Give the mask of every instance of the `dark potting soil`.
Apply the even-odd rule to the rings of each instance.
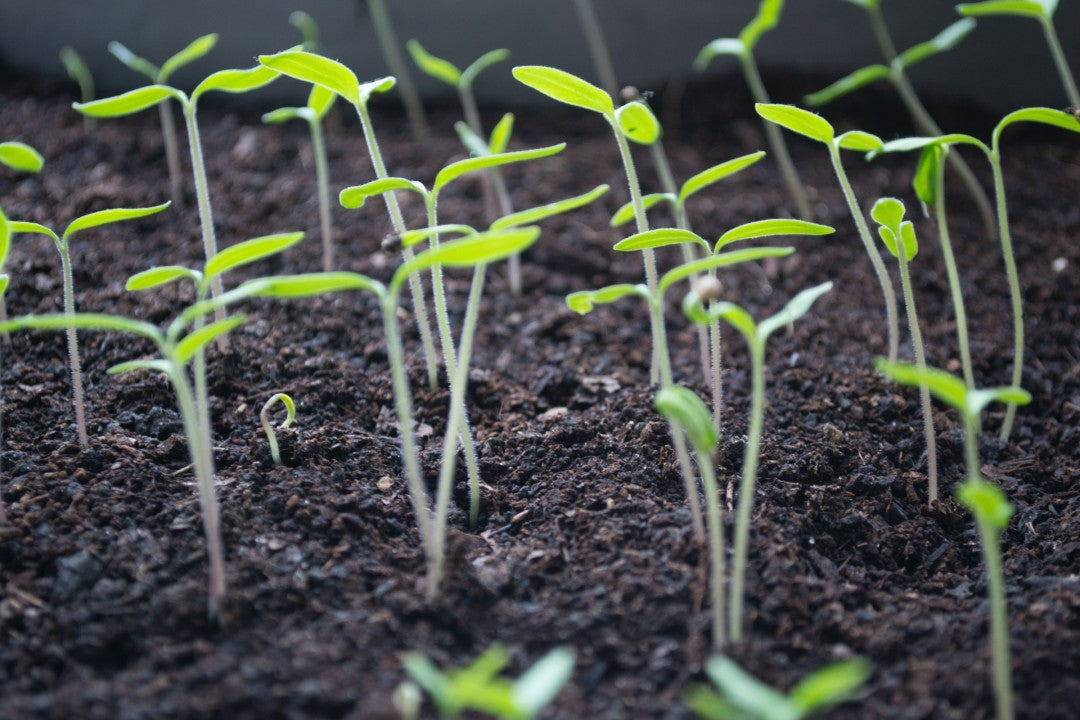
[[[81,452],[75,439],[63,334],[19,333],[2,346],[2,492],[9,523],[0,527],[0,718],[389,718],[403,650],[420,650],[442,666],[463,665],[497,640],[514,647],[513,674],[558,644],[577,652],[575,676],[545,718],[689,718],[681,697],[709,657],[706,554],[690,533],[688,510],[665,422],[650,407],[648,324],[640,303],[626,301],[577,317],[563,305],[566,292],[641,279],[640,259],[615,253],[607,216],[626,195],[611,134],[599,119],[553,107],[519,114],[516,148],[568,141],[563,154],[505,171],[518,209],[610,184],[616,189],[595,206],[545,223],[541,241],[525,255],[525,295],[508,295],[501,268],[491,271],[468,398],[484,483],[480,526],[466,529],[464,470],[453,498],[446,591],[434,604],[423,601],[423,560],[402,475],[383,336],[375,301],[362,294],[245,305],[248,320],[209,361],[215,459],[229,569],[224,628],[206,618],[207,563],[192,474],[175,401],[164,379],[151,374],[105,375],[117,361],[149,356],[150,347],[111,333],[81,333],[91,444]],[[951,494],[963,472],[962,433],[954,413],[935,406],[943,500],[928,508],[924,446],[916,392],[884,383],[870,368],[886,342],[880,291],[821,147],[788,138],[820,220],[837,227],[836,235],[791,241],[800,251],[773,266],[742,267],[721,276],[728,294],[762,318],[803,288],[832,279],[836,288],[769,347],[765,433],[752,531],[745,640],[726,651],[747,670],[783,689],[822,664],[860,654],[875,668],[861,697],[831,713],[835,718],[990,718],[987,585],[973,521]],[[1003,154],[1028,330],[1024,385],[1034,395],[1007,444],[995,439],[1003,409],[989,411],[981,448],[984,473],[1004,490],[1018,510],[1003,537],[1013,670],[1020,718],[1074,718],[1080,686],[1080,242],[1080,141],[1063,131],[1009,130]],[[110,207],[151,205],[168,198],[168,185],[156,112],[103,122],[87,135],[66,90],[0,71],[0,138],[30,142],[47,158],[40,176],[0,171],[0,200],[9,217],[61,227],[78,214]],[[310,237],[283,255],[237,272],[236,277],[317,270],[320,264],[313,168],[305,128],[260,126],[261,107],[232,111],[206,99],[201,115],[219,243],[303,228]],[[123,289],[126,277],[156,264],[202,265],[198,220],[190,194],[185,205],[148,219],[78,235],[72,242],[78,307],[166,323],[190,296],[186,287],[132,295]],[[979,384],[1007,384],[1012,354],[1008,298],[1000,250],[960,191],[949,198]],[[954,321],[935,227],[921,218],[909,187],[913,157],[866,161],[854,153],[844,158],[863,206],[888,193],[905,199],[918,228],[917,297],[930,363],[958,371]],[[678,178],[765,145],[740,81],[691,85],[665,142]],[[776,167],[767,159],[692,200],[689,215],[706,239],[742,222],[790,214]],[[415,144],[389,103],[374,119],[392,174],[429,181],[440,166],[464,155],[451,131],[453,107],[434,111],[435,139]],[[9,314],[59,311],[61,282],[57,252],[44,237],[19,235],[9,259]],[[389,225],[380,202],[333,213],[339,266],[387,279],[397,260],[377,248]],[[727,503],[741,468],[748,401],[746,345],[728,329],[724,428],[716,463]],[[406,307],[410,368],[425,477],[436,478],[449,393],[424,387],[422,358]],[[831,108],[829,118],[892,138],[909,132],[893,99],[873,92]],[[328,139],[334,190],[372,178],[359,130],[345,112]],[[300,403],[296,428],[280,432],[285,466],[273,465],[257,417],[264,400],[283,390]],[[695,339],[671,298],[668,314],[677,378],[705,395]],[[464,181],[447,191],[440,219],[485,226],[479,184]],[[987,135],[995,117],[960,101],[931,103],[945,128]],[[774,96],[794,102],[822,78],[775,77]],[[469,276],[450,272],[450,304],[459,322]],[[419,202],[401,197],[413,226],[422,222]],[[656,188],[647,154],[639,153],[645,186]],[[982,158],[968,157],[990,187]]]

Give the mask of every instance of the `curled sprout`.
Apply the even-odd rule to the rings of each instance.
[[[277,428],[286,429],[293,424],[296,414],[296,408],[293,399],[287,393],[276,393],[267,400],[260,412],[260,421],[267,438],[273,460],[276,465],[283,465],[275,431],[270,421],[269,413],[275,402],[280,402],[286,409],[286,418]]]

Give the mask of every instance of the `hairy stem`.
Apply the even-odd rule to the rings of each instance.
[[[1011,384],[1017,387],[1021,385],[1024,353],[1024,335],[1022,298],[1015,258],[1012,246],[1002,168],[998,150],[995,146],[991,159],[997,203],[1000,240],[1009,284],[1014,336],[1013,361]],[[1017,407],[1016,403],[1009,403],[1000,433],[1000,439],[1004,441],[1009,439],[1015,418]]]
[[[966,385],[971,390],[975,389],[972,363],[971,359],[965,308],[961,285],[950,238],[944,192],[944,158],[938,164],[936,179],[936,188],[935,217],[954,308],[957,326],[956,330],[963,373]]]
[[[898,259],[900,267],[902,289],[917,367],[921,373],[926,371],[925,352],[917,315],[915,301],[906,254],[901,246]],[[923,415],[924,435],[927,449],[928,463],[929,503],[932,504],[938,500],[938,489],[936,441],[931,408],[931,400],[928,386],[924,383],[920,383],[919,388],[921,406]],[[902,246],[903,240],[898,237],[897,242]]]
[[[729,609],[729,631],[732,642],[739,642],[742,637],[742,621],[750,520],[755,486],[763,417],[764,395],[764,339],[748,338],[750,346],[752,381],[751,407],[747,442],[745,449],[739,495],[736,510],[736,520],[734,542],[734,561]]]
[[[207,262],[217,254],[217,248],[212,211],[205,165],[203,159],[200,136],[193,103],[188,102],[183,104],[183,108],[187,130],[189,147],[204,247],[204,252]],[[220,276],[216,276],[211,283],[211,297],[215,299],[222,295],[223,288]],[[215,308],[215,321],[224,320],[224,307],[219,304]],[[227,342],[223,334],[218,341],[223,345]]]
[[[391,74],[395,77],[410,124],[414,140],[423,141],[428,139],[430,132],[422,102],[403,57],[398,39],[385,4],[384,0],[366,0],[370,16],[383,57]]]
[[[309,122],[316,173],[320,222],[322,238],[323,260],[323,268],[325,272],[331,272],[334,267],[332,230],[329,197],[329,174],[326,150],[319,118],[314,118]]]
[[[83,383],[82,378],[80,355],[76,330],[74,326],[67,326],[66,332],[73,391],[73,399],[78,441],[82,449],[88,448],[88,436],[86,426]],[[57,245],[61,255],[63,278],[63,292],[64,312],[69,318],[75,314],[73,276],[70,255],[70,249],[66,241]]]
[[[708,522],[708,530],[710,553],[710,585],[712,600],[713,648],[720,649],[726,642],[726,635],[724,623],[724,596],[725,556],[721,504],[712,459],[708,454],[698,452],[698,466],[701,472]]]

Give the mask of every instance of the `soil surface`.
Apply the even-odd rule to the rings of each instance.
[[[442,666],[461,666],[498,640],[513,647],[515,675],[556,644],[577,652],[575,676],[545,718],[689,718],[681,699],[709,656],[706,554],[691,534],[687,504],[665,423],[650,406],[648,322],[640,303],[626,301],[577,317],[563,305],[567,292],[642,279],[641,259],[610,250],[622,231],[608,229],[608,215],[626,196],[611,134],[599,118],[554,107],[520,113],[514,148],[569,142],[563,154],[505,172],[517,209],[544,203],[608,182],[616,189],[593,207],[545,223],[542,239],[525,255],[525,295],[507,293],[503,267],[491,270],[468,397],[484,482],[480,526],[468,531],[463,470],[450,519],[450,569],[444,595],[431,605],[423,600],[423,561],[402,474],[383,334],[374,298],[360,294],[245,305],[248,321],[209,359],[214,448],[230,583],[223,628],[207,620],[207,562],[191,469],[174,397],[164,378],[151,374],[105,375],[119,361],[149,356],[150,347],[111,333],[81,333],[91,444],[77,447],[63,333],[20,333],[3,345],[2,495],[9,521],[0,528],[0,718],[390,718],[402,651],[420,650]],[[765,431],[752,531],[745,640],[727,650],[746,670],[784,689],[824,663],[861,654],[875,666],[865,691],[831,718],[991,718],[986,584],[974,523],[951,493],[963,473],[962,433],[955,413],[935,405],[943,501],[927,507],[926,461],[917,392],[883,383],[870,366],[886,343],[880,291],[822,147],[789,137],[794,159],[832,236],[791,241],[800,251],[774,266],[744,267],[721,276],[729,295],[763,318],[801,289],[832,279],[837,288],[769,345]],[[1074,718],[1080,689],[1080,427],[1080,135],[1022,128],[1008,131],[1002,151],[1028,331],[1024,386],[1034,394],[1007,444],[995,439],[1003,408],[989,411],[981,448],[983,470],[1017,506],[1003,540],[1017,709],[1020,718]],[[110,207],[154,205],[169,197],[157,112],[99,123],[88,135],[65,89],[0,70],[0,138],[30,142],[48,161],[39,176],[0,171],[0,200],[9,217],[62,228],[78,214]],[[304,126],[261,126],[262,106],[220,106],[207,96],[200,111],[219,244],[301,228],[310,237],[280,257],[237,271],[229,284],[257,275],[318,270],[320,259],[313,165]],[[79,234],[72,242],[78,307],[166,323],[191,296],[188,287],[131,295],[125,278],[154,265],[203,263],[198,220],[190,194],[185,205],[148,219]],[[998,240],[983,231],[965,194],[949,198],[979,385],[1006,385],[1012,360],[1008,296]],[[931,364],[959,372],[953,315],[935,227],[921,218],[909,187],[914,157],[864,161],[851,153],[844,158],[864,208],[886,193],[906,199],[922,242],[915,266],[919,312]],[[726,82],[689,85],[678,115],[666,110],[666,146],[677,178],[765,145],[738,78]],[[741,222],[791,214],[777,170],[767,159],[693,199],[693,226],[708,239]],[[430,182],[441,165],[461,157],[452,106],[434,110],[435,139],[416,144],[389,102],[374,117],[391,173]],[[50,240],[21,234],[8,258],[10,315],[60,310],[60,262]],[[745,440],[749,379],[745,344],[726,330],[726,402],[717,469],[727,502],[738,479]],[[377,248],[390,227],[381,202],[357,211],[333,210],[339,266],[387,280],[398,260]],[[425,478],[436,478],[449,393],[427,390],[411,313],[405,308],[410,368]],[[889,138],[910,133],[892,97],[871,91],[827,112],[842,130],[859,127]],[[343,111],[328,137],[334,190],[373,178],[357,124]],[[296,428],[280,432],[285,466],[273,465],[257,417],[264,400],[283,390],[300,404]],[[672,297],[667,311],[677,378],[706,396],[693,335]],[[461,182],[440,203],[440,220],[486,226],[478,182]],[[929,98],[942,126],[986,136],[996,119],[965,102]],[[771,75],[775,98],[794,102],[823,79]],[[459,323],[469,275],[450,273],[450,305]],[[645,189],[657,188],[647,152],[639,158]],[[419,202],[402,197],[411,226],[423,224]],[[968,157],[989,188],[985,162]]]

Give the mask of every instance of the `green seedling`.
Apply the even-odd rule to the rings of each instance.
[[[575,661],[573,651],[564,647],[556,648],[545,655],[515,680],[500,675],[510,661],[510,652],[502,645],[494,645],[465,668],[443,672],[423,654],[413,652],[405,653],[402,658],[404,669],[411,679],[428,693],[438,709],[441,719],[456,720],[465,712],[474,711],[502,720],[532,720],[555,699],[571,677]]]
[[[323,271],[330,272],[334,267],[332,229],[329,191],[329,176],[327,156],[322,129],[322,123],[338,95],[321,86],[314,85],[309,95],[307,103],[304,107],[284,107],[262,115],[263,123],[279,123],[294,119],[300,119],[306,121],[309,127],[316,172],[317,188],[323,255]]]
[[[321,47],[318,24],[310,14],[302,10],[299,10],[291,12],[288,19],[290,25],[294,26],[300,32],[302,40],[300,47],[305,51],[310,52],[319,52]]]
[[[108,50],[128,68],[145,76],[153,83],[160,85],[166,85],[171,75],[181,68],[201,58],[211,51],[218,41],[218,34],[208,34],[198,38],[169,58],[159,67],[145,59],[136,55],[124,45],[116,41],[109,42]],[[158,104],[173,202],[179,206],[182,201],[182,173],[180,164],[179,147],[175,122],[170,104],[165,101]]]
[[[713,646],[719,649],[726,641],[724,622],[724,588],[725,566],[723,528],[720,500],[713,461],[713,457],[719,438],[716,428],[703,402],[691,391],[678,384],[659,390],[654,401],[655,408],[684,432],[695,450],[704,493],[706,511],[710,564],[710,582],[712,601]]]
[[[341,63],[316,54],[293,50],[289,50],[277,54],[259,56],[262,65],[295,79],[325,88],[341,96],[356,109],[364,134],[368,152],[377,180],[386,180],[389,176],[373,127],[367,105],[373,95],[387,92],[395,86],[395,77],[387,77],[361,84],[354,73]],[[409,279],[411,294],[425,356],[429,385],[434,389],[438,384],[437,354],[433,335],[428,318],[422,281],[418,276]],[[394,190],[388,189],[383,196],[394,232],[399,237],[405,234],[406,226]],[[414,259],[414,251],[406,246],[403,250],[404,264],[409,265]],[[370,7],[374,9],[382,0],[372,0]]]
[[[794,252],[794,248],[762,247],[721,253],[696,261],[684,264],[666,273],[659,281],[655,293],[643,284],[618,284],[591,291],[579,291],[566,297],[567,307],[580,314],[591,312],[596,304],[608,304],[629,296],[636,296],[645,300],[652,319],[653,344],[658,350],[658,362],[661,388],[673,387],[674,381],[667,345],[663,308],[665,293],[675,284],[695,275],[739,263],[772,257],[784,257]],[[673,443],[683,477],[691,515],[693,532],[699,540],[705,540],[705,530],[698,501],[694,474],[683,432],[673,424],[669,423]],[[664,230],[635,235],[625,241],[647,241]]]
[[[729,610],[729,631],[732,642],[739,642],[742,637],[742,619],[750,518],[755,490],[763,417],[765,390],[764,375],[766,342],[775,331],[792,323],[806,314],[816,300],[832,288],[832,282],[827,282],[799,293],[788,302],[781,311],[757,324],[747,311],[732,302],[717,302],[706,309],[701,296],[694,292],[688,293],[683,303],[684,314],[694,323],[706,323],[720,317],[733,326],[746,340],[750,352],[752,393],[748,435],[745,450],[736,516],[733,569]]]
[[[618,89],[618,84],[614,67],[595,8],[591,0],[573,0],[578,17],[600,85],[610,96],[616,96]]]
[[[80,90],[80,96],[83,102],[89,102],[95,98],[95,85],[92,73],[80,54],[72,46],[65,46],[60,51],[60,59],[68,75],[78,86]],[[84,130],[88,132],[93,131],[95,124],[93,118],[84,117]]]
[[[871,216],[879,225],[879,236],[891,254],[898,259],[902,290],[917,368],[926,369],[925,351],[918,319],[909,265],[918,253],[918,245],[913,223],[904,219],[905,208],[902,202],[894,198],[880,198],[871,209]],[[936,502],[938,495],[936,440],[930,404],[929,387],[920,386],[920,400],[924,423],[924,436],[927,448],[928,470],[929,504]]]
[[[366,5],[384,60],[391,75],[397,79],[398,86],[415,141],[426,141],[430,133],[426,116],[421,99],[417,91],[400,48],[400,44],[387,9],[385,0],[356,0],[362,5]]]
[[[888,80],[893,85],[918,131],[928,135],[941,135],[942,131],[919,98],[907,75],[908,68],[927,59],[952,50],[975,28],[975,21],[967,19],[953,23],[932,39],[916,45],[898,54],[882,14],[878,0],[847,0],[867,11],[874,34],[886,64],[874,64],[858,69],[818,92],[805,96],[805,102],[812,107],[820,107],[877,80]],[[971,168],[958,154],[949,158],[952,168],[957,172],[977,207],[988,233],[993,234],[995,230],[994,214],[990,200]]]
[[[1042,27],[1046,40],[1070,104],[1075,107],[1080,107],[1080,93],[1069,67],[1053,23],[1053,17],[1058,5],[1058,0],[985,0],[981,2],[959,4],[955,7],[962,16],[975,17],[1009,15],[1030,18],[1039,22]]]
[[[285,393],[276,393],[267,400],[260,412],[260,422],[267,438],[273,462],[279,466],[283,464],[280,453],[275,431],[269,417],[269,412],[275,403],[281,403],[286,408],[286,419],[279,425],[279,429],[285,429],[291,426],[295,419],[296,413],[295,404],[291,396]]]
[[[8,141],[0,143],[0,163],[16,171],[34,173],[40,172],[44,164],[44,160],[38,151],[31,146],[17,141]],[[10,245],[10,230],[5,217],[3,242],[0,246],[0,270],[2,270]],[[0,290],[0,322],[7,319],[6,304],[4,300],[4,292]],[[4,274],[3,286],[5,290],[10,279]],[[5,342],[10,342],[8,337],[5,333],[4,338]]]
[[[1010,232],[1003,172],[1001,162],[1000,141],[1005,128],[1020,122],[1030,122],[1048,125],[1080,133],[1080,119],[1070,113],[1054,109],[1034,107],[1022,109],[1009,113],[995,126],[989,146],[971,135],[951,134],[935,137],[916,137],[893,140],[872,153],[921,151],[930,146],[949,147],[955,145],[970,145],[979,148],[988,159],[993,173],[997,214],[997,223],[1009,286],[1014,335],[1013,364],[1011,380],[1012,386],[1020,386],[1023,366],[1024,336],[1022,298]],[[1015,419],[1016,405],[1009,403],[1000,433],[1001,440],[1008,440]]]
[[[720,693],[705,685],[694,686],[687,692],[685,702],[697,715],[708,720],[798,720],[818,714],[853,698],[869,677],[872,669],[868,661],[858,658],[829,665],[815,671],[800,681],[786,694],[764,683],[745,672],[733,661],[723,656],[715,656],[706,663],[706,673]]]
[[[173,87],[157,83],[129,91],[123,94],[86,103],[74,103],[73,108],[90,117],[119,117],[133,114],[170,99],[175,99],[181,106],[185,119],[201,226],[205,257],[208,263],[218,252],[214,228],[212,209],[196,111],[199,99],[207,92],[218,91],[236,94],[248,92],[267,85],[278,77],[278,73],[266,67],[257,66],[249,69],[229,69],[216,72],[204,79],[189,95]],[[188,51],[193,48],[197,58],[200,40],[204,46],[208,42],[204,36],[170,59],[180,58],[181,63],[186,61]],[[221,295],[222,287],[218,278],[212,286],[212,294],[215,298]],[[217,322],[224,320],[223,306],[214,307]]]
[[[999,488],[982,478],[978,454],[978,430],[982,413],[993,401],[1012,405],[1027,404],[1031,399],[1030,394],[1017,386],[973,389],[951,374],[934,368],[921,369],[907,364],[891,363],[879,358],[875,364],[876,369],[887,377],[902,384],[926,386],[934,396],[959,412],[964,423],[966,480],[957,487],[956,496],[975,516],[988,578],[988,591],[990,603],[992,678],[998,720],[1010,720],[1014,717],[1005,594],[999,537],[1013,514],[1013,508]]]
[[[755,16],[736,38],[723,38],[712,41],[701,50],[694,61],[695,69],[704,70],[714,58],[724,55],[733,55],[739,60],[746,82],[756,103],[767,104],[771,102],[754,58],[754,50],[761,37],[777,25],[784,5],[784,0],[762,0]],[[792,160],[783,136],[775,126],[766,122],[764,128],[771,151],[776,158],[789,193],[796,205],[798,215],[805,220],[813,219],[813,212],[804,187]]]
[[[42,234],[52,239],[60,255],[62,267],[64,315],[72,317],[75,313],[75,304],[72,265],[70,251],[70,239],[76,233],[108,224],[145,217],[159,212],[170,206],[170,202],[148,208],[122,208],[99,211],[78,217],[70,223],[61,236],[49,228],[34,222],[10,222],[11,233],[31,233]],[[88,448],[81,365],[75,324],[66,327],[78,442],[83,449]]]
[[[862,241],[880,285],[884,297],[888,330],[888,357],[895,361],[898,351],[898,318],[895,293],[888,271],[871,235],[864,216],[842,164],[840,149],[866,152],[879,151],[884,143],[876,135],[856,130],[836,135],[833,126],[821,116],[792,105],[772,104],[756,104],[756,111],[765,119],[788,130],[825,144],[828,148],[833,167]]]

